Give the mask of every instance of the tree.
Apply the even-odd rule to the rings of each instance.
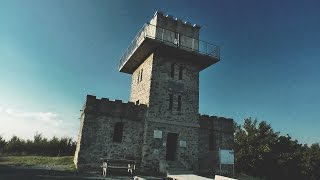
[[[256,120],[249,118],[244,121],[243,126],[235,124],[235,146],[236,170],[250,175],[261,177],[272,180],[284,179],[297,180],[305,179],[312,180],[320,179],[320,148],[319,144],[313,144],[309,147],[305,145],[300,144],[297,140],[293,140],[288,134],[285,136],[279,136],[279,132],[274,132],[270,125],[263,121],[258,124]]]
[[[236,165],[237,169],[249,174],[256,176],[267,176],[272,169],[265,168],[274,163],[274,159],[270,159],[271,154],[272,150],[272,146],[276,143],[279,132],[274,132],[270,125],[263,121],[257,124],[257,120],[253,120],[250,118],[247,119],[245,119],[243,126],[239,125],[236,125],[235,130],[235,141],[236,161]]]
[[[277,164],[275,164],[274,169],[274,175],[277,176],[272,178],[285,179],[293,179],[291,180],[300,179],[305,179],[305,177],[303,173],[303,155],[304,147],[300,144],[299,144],[297,140],[292,140],[292,138],[288,135],[286,136],[282,136],[278,137],[276,144],[272,147],[272,151],[277,161]]]
[[[4,150],[5,152],[9,152],[16,155],[21,154],[24,152],[25,152],[25,141],[21,139],[14,135],[8,142],[5,147]]]
[[[3,151],[6,144],[6,142],[4,138],[0,135],[0,153],[1,155]]]
[[[319,180],[320,178],[320,147],[318,143],[310,145],[310,148],[306,148],[305,152],[304,153],[304,162],[305,160],[304,167],[304,171],[307,176],[308,174],[308,179],[313,180]]]

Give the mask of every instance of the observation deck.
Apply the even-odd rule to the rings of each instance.
[[[202,70],[215,63],[220,60],[220,50],[219,46],[215,45],[209,43],[176,31],[171,30],[158,26],[146,23],[140,30],[124,53],[120,58],[120,62],[118,67],[120,72],[132,74],[134,71],[145,59],[148,56],[155,50],[160,48],[165,50],[166,53],[184,60],[190,61],[196,65]],[[191,28],[195,28],[196,24],[192,27],[190,23]]]

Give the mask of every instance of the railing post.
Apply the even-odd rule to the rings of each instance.
[[[162,28],[162,41],[164,41],[164,28]]]
[[[196,39],[192,38],[192,51],[194,51],[194,40]]]

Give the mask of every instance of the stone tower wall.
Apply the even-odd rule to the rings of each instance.
[[[233,149],[234,140],[234,136],[233,119],[226,118],[222,117],[211,116],[205,115],[201,115],[199,119],[200,128],[199,131],[199,163],[200,169],[202,173],[207,173],[215,169],[219,169],[219,148],[227,150]],[[211,142],[213,145],[213,149],[209,149],[210,141],[209,135],[213,135],[213,142]]]
[[[159,162],[166,159],[166,151],[167,133],[178,133],[178,142],[176,157],[177,161],[184,163],[188,167],[197,170],[198,158],[198,143],[199,117],[198,113],[199,105],[199,72],[197,68],[190,63],[178,58],[168,57],[165,50],[158,49],[152,56],[153,60],[152,63],[148,63],[148,65],[153,67],[146,67],[146,64],[142,64],[143,68],[151,69],[151,77],[145,77],[145,79],[151,80],[150,86],[150,92],[146,91],[149,97],[149,101],[148,114],[146,118],[146,122],[144,131],[144,143],[142,155],[142,166],[156,171],[159,167]],[[173,94],[173,99],[172,110],[169,110],[169,94]],[[154,138],[154,130],[161,131],[163,136],[160,138]],[[181,110],[178,112],[178,95],[181,95]],[[180,141],[184,141],[188,144],[185,148],[179,146]],[[171,67],[174,63],[174,77],[171,77]],[[182,66],[182,80],[179,79],[179,70]],[[151,61],[149,59],[145,62]]]
[[[147,57],[145,61],[136,69],[132,75],[131,88],[131,94],[130,101],[135,102],[139,101],[139,103],[148,105],[149,107],[149,101],[150,95],[149,97],[150,92],[151,82],[153,63],[153,54],[152,54],[148,57]]]
[[[98,168],[102,159],[99,158],[123,158],[140,160],[141,158],[142,141],[144,122],[146,107],[145,105],[135,105],[131,102],[127,103],[123,103],[120,100],[110,101],[106,98],[98,99],[94,96],[88,95],[82,113],[80,131],[74,161],[78,169],[83,170],[89,168]],[[122,142],[113,142],[114,128],[117,122],[124,123]]]
[[[167,57],[165,51],[160,51],[155,53],[153,63],[151,88],[149,100],[150,107],[149,110],[149,117],[151,121],[163,122],[168,123],[174,123],[179,124],[183,126],[198,126],[199,95],[199,73],[197,68],[190,63],[188,63],[178,58]],[[173,94],[173,99],[172,110],[169,110],[169,94]],[[178,111],[178,96],[181,96],[181,109],[182,110]],[[179,70],[182,66],[182,78],[183,79],[179,80]],[[174,77],[171,77],[171,66],[174,65]]]

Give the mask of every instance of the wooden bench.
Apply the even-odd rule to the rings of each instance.
[[[103,176],[106,177],[107,173],[108,170],[115,169],[127,169],[128,172],[132,175],[132,174],[136,169],[136,162],[135,160],[123,159],[102,159],[102,162]]]

